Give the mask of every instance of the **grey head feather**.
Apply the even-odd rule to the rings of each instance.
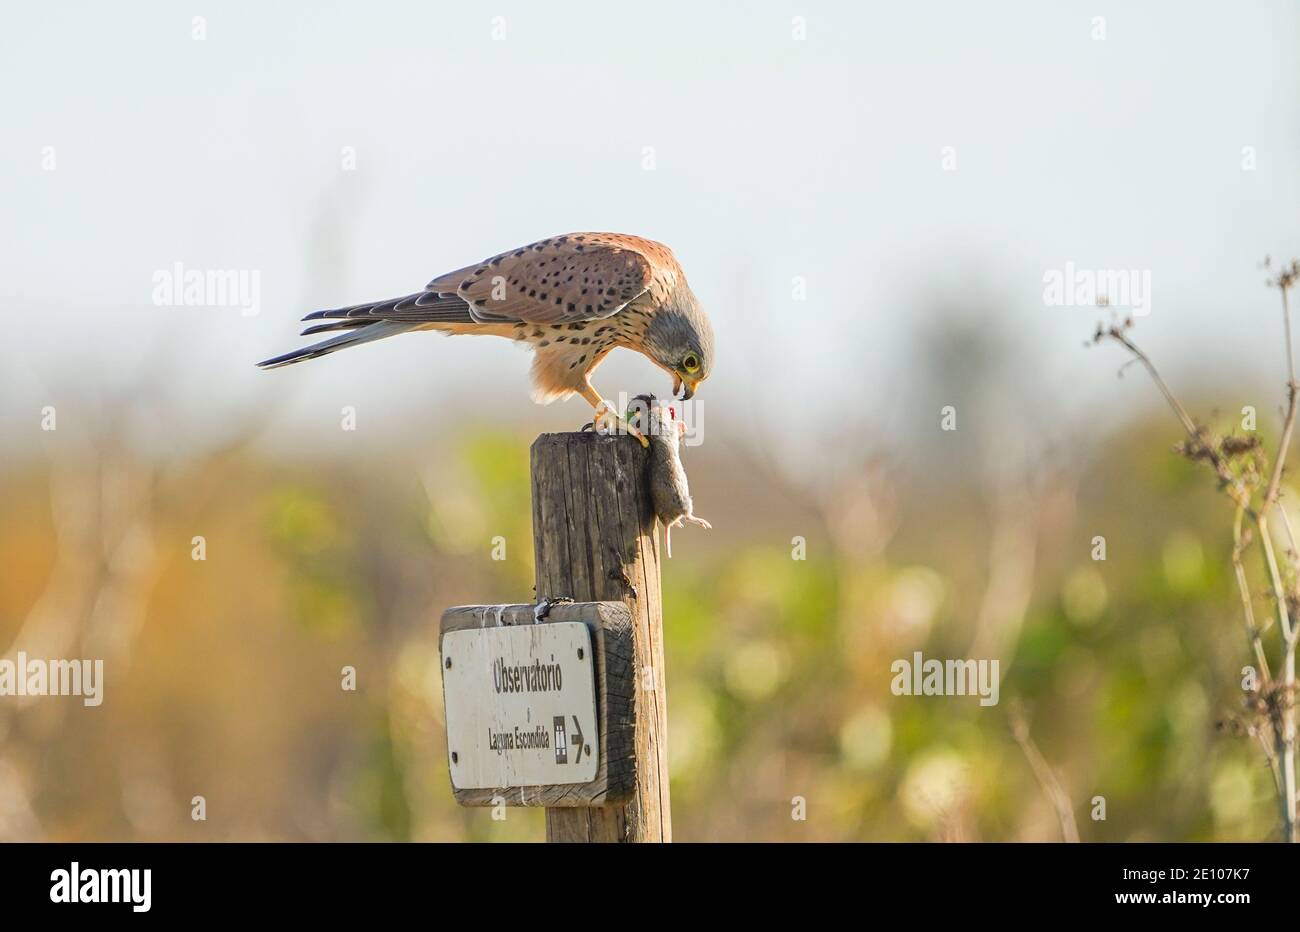
[[[714,354],[714,336],[710,322],[695,296],[685,284],[679,284],[650,321],[647,331],[645,341],[657,362],[670,369],[679,368],[686,355],[693,352],[700,360],[699,379],[707,378],[711,371]]]

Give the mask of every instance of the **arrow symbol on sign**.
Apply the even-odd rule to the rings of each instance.
[[[573,763],[576,764],[579,762],[583,749],[584,736],[577,717],[575,714],[572,718],[574,725],[573,745],[576,749]]]

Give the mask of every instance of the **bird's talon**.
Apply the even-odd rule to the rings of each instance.
[[[592,425],[595,432],[603,434],[611,434],[616,432],[620,419],[612,407],[607,402],[602,400],[595,408]]]
[[[638,429],[634,427],[623,417],[618,414],[608,402],[602,400],[595,408],[594,417],[591,428],[600,434],[615,435],[621,433],[629,434],[637,439],[643,447],[649,448],[649,441]]]
[[[551,610],[554,606],[562,604],[573,604],[575,599],[565,596],[543,598],[534,608],[534,623],[540,623],[549,616]]]

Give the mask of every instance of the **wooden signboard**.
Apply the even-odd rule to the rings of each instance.
[[[603,806],[624,800],[633,793],[635,777],[636,678],[632,618],[621,601],[557,604],[540,620],[531,604],[451,607],[442,615],[440,645],[451,782],[457,802],[468,807],[495,805],[561,807]]]

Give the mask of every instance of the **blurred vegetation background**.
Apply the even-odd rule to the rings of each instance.
[[[1227,428],[1252,404],[1267,442],[1284,392],[1276,296],[1260,286],[1259,256],[1297,254],[1296,4],[1215,5],[1196,16],[1170,0],[1099,14],[1089,3],[838,4],[795,14],[784,3],[692,3],[224,4],[198,13],[156,0],[127,7],[71,1],[11,6],[0,41],[5,64],[0,293],[11,323],[0,345],[0,658],[103,658],[105,699],[0,697],[0,840],[541,840],[542,812],[459,810],[449,792],[435,629],[447,605],[533,599],[527,448],[540,431],[574,429],[590,416],[583,404],[529,405],[526,357],[495,342],[413,335],[267,374],[252,363],[293,347],[301,312],[407,292],[443,271],[539,238],[579,229],[628,230],[671,244],[717,329],[718,365],[701,394],[705,443],[684,451],[697,509],[715,530],[683,529],[663,573],[674,836],[680,840],[1056,840],[1063,826],[1030,760],[1042,754],[1085,840],[1256,840],[1276,837],[1274,795],[1260,749],[1235,733],[1249,653],[1229,564],[1232,516],[1203,473],[1171,452],[1181,433],[1148,380],[1113,346],[1085,350],[1099,308],[1046,306],[1043,274],[1064,268],[1150,271],[1156,297],[1136,336],[1192,411]],[[893,696],[890,664],[919,650],[928,658],[998,659],[1002,700]],[[174,269],[255,274],[258,306],[157,302],[153,276]],[[662,372],[630,353],[612,353],[595,381],[607,398],[669,389]],[[458,139],[467,105],[488,122]],[[535,106],[532,89],[558,89],[557,106]],[[344,406],[359,411],[355,432],[339,429]],[[1012,734],[1020,710],[1031,750]],[[584,102],[564,120],[571,87]],[[949,404],[958,430],[939,429]]]
[[[678,840],[1057,840],[1058,817],[1009,727],[1017,708],[1069,798],[1082,840],[1266,840],[1276,832],[1269,776],[1256,746],[1218,727],[1240,711],[1246,644],[1229,569],[1229,512],[1196,468],[1170,453],[1177,425],[1147,407],[1084,443],[1029,449],[1002,430],[940,431],[937,405],[914,426],[920,456],[898,457],[867,424],[842,429],[833,463],[817,469],[782,466],[758,431],[712,410],[704,446],[685,449],[698,509],[717,530],[684,532],[664,572],[674,832]],[[511,809],[505,821],[454,805],[447,778],[436,634],[440,610],[455,603],[533,599],[527,425],[467,428],[373,445],[350,442],[300,458],[264,448],[252,427],[228,442],[186,456],[136,450],[110,407],[90,422],[66,404],[41,453],[6,459],[0,480],[0,642],[7,655],[105,658],[105,703],[86,709],[77,698],[0,699],[0,839],[541,840],[542,813]],[[981,708],[976,697],[894,697],[889,664],[917,650],[929,657],[1000,658],[1001,703]],[[936,345],[927,353],[967,419],[991,418],[997,360],[956,372]],[[1115,383],[1116,397],[1149,400],[1150,386],[1135,378]],[[1099,379],[1112,379],[1119,359],[1093,349]],[[357,668],[357,691],[340,688],[344,665]],[[206,798],[207,821],[191,820],[191,800]],[[1107,560],[1092,560],[1095,536],[1106,537]],[[506,560],[491,559],[495,536],[506,538]],[[806,822],[792,818],[794,797],[806,799]],[[794,537],[806,538],[806,560],[792,559]],[[191,558],[196,535],[205,537],[206,560]],[[1105,797],[1105,820],[1093,820],[1094,797]]]

